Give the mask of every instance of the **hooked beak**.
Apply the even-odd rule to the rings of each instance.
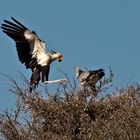
[[[61,55],[57,58],[58,62],[61,62],[63,59],[63,55]]]

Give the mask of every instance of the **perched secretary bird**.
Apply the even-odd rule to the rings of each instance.
[[[96,84],[105,74],[103,69],[95,70],[89,70],[85,71],[81,70],[79,66],[75,66],[77,67],[74,67],[74,71],[75,69],[77,79],[79,79],[80,83],[80,84],[82,88],[89,87],[92,89],[90,90],[96,91]]]
[[[42,82],[47,81],[48,81],[48,77],[50,69],[50,66],[53,61],[57,59],[59,62],[62,61],[63,56],[62,54],[58,52],[52,51],[49,54],[46,49],[45,44],[37,35],[34,31],[31,31],[26,27],[18,21],[12,17],[10,18],[14,21],[13,22],[6,20],[3,21],[5,22],[1,27],[3,32],[6,34],[15,41],[18,57],[21,63],[26,65],[27,70],[29,67],[32,71],[32,75],[30,81],[30,93],[32,90],[32,88],[36,88],[40,80],[41,78],[42,80]]]

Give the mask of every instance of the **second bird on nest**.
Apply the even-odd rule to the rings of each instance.
[[[103,69],[93,70],[87,70],[85,71],[81,70],[79,66],[75,66],[74,69],[76,74],[76,78],[80,81],[81,88],[84,88],[89,87],[91,90],[96,91],[96,84],[105,74],[104,70]]]

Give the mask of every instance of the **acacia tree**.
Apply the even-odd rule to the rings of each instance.
[[[1,112],[0,117],[0,125],[1,139],[14,140],[66,140],[90,140],[95,139],[99,140],[110,139],[140,139],[140,101],[139,103],[140,95],[140,86],[137,84],[132,85],[124,89],[117,90],[117,96],[106,96],[102,98],[102,94],[106,93],[112,81],[113,74],[111,70],[110,72],[110,77],[103,79],[97,87],[97,91],[93,91],[86,89],[81,90],[77,88],[75,82],[71,82],[60,84],[58,88],[55,93],[49,93],[45,86],[43,93],[37,90],[31,93],[28,90],[28,81],[24,76],[23,78],[24,88],[20,86],[12,79],[12,85],[11,92],[15,94],[17,98],[16,105],[16,109],[10,111]]]

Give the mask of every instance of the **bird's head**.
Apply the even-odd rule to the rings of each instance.
[[[75,66],[74,68],[77,79],[82,71],[83,73],[82,69],[81,71],[79,66]]]
[[[78,72],[80,69],[80,67],[79,66],[75,66],[74,69],[74,70]]]
[[[53,51],[54,50],[51,50],[50,55],[52,60],[56,60],[57,58],[58,62],[61,62],[63,59],[63,55],[61,53]]]

